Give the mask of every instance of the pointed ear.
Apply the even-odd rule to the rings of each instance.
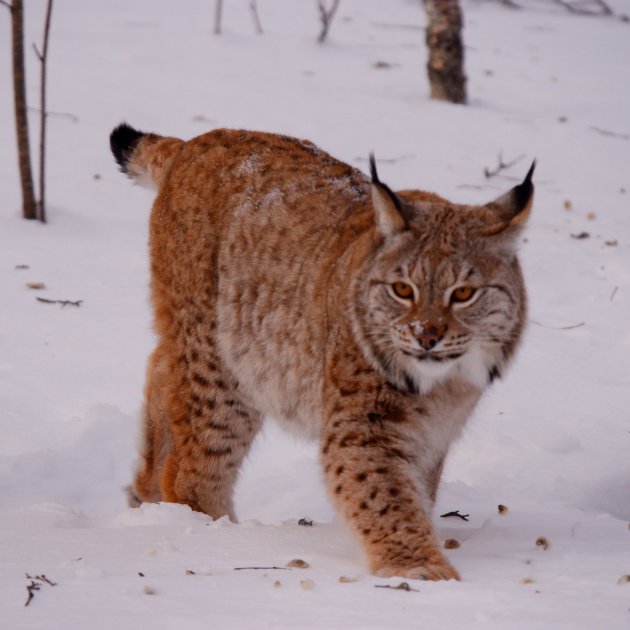
[[[505,232],[519,232],[525,225],[529,216],[533,199],[534,187],[531,181],[536,164],[534,160],[523,182],[484,207],[488,212],[488,225],[481,230],[483,235],[493,235]]]
[[[379,180],[377,172],[374,154],[370,152],[370,169],[372,181],[371,190],[376,223],[378,228],[382,235],[387,236],[404,230],[407,226],[405,221],[401,213],[402,205],[401,201],[393,191]]]

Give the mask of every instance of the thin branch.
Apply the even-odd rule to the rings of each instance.
[[[232,570],[238,571],[236,570],[291,570],[290,568],[286,567],[282,567],[272,566],[268,567],[260,566],[262,567],[256,566],[253,566],[249,567],[237,567]]]
[[[511,167],[524,158],[524,155],[521,155],[512,160],[508,162],[504,162],[502,157],[502,153],[499,153],[499,162],[497,167],[493,170],[491,170],[487,167],[484,168],[484,175],[488,179],[497,175],[502,171]]]
[[[571,330],[579,328],[585,326],[585,322],[581,322],[576,324],[565,326],[559,326],[561,327],[547,325],[542,323],[535,320],[530,320],[532,323],[548,329],[557,330]]]
[[[611,302],[614,298],[618,290],[618,286],[615,286],[613,291],[610,297],[610,300]]]
[[[590,126],[590,129],[605,136],[621,138],[626,140],[630,140],[630,135],[611,131],[607,130],[594,126]]]
[[[45,113],[49,117],[61,117],[68,118],[74,122],[79,122],[79,118],[77,115],[67,112],[55,112],[49,111]],[[28,107],[27,110],[36,113],[41,113],[40,108]]]
[[[326,8],[324,0],[318,0],[318,7],[320,18],[322,28],[318,37],[318,42],[323,43],[327,37],[330,28],[335,14],[339,6],[340,0],[333,0],[329,8]]]
[[[258,11],[257,4],[256,0],[250,0],[249,6],[251,11],[254,23],[255,31],[256,29],[257,34],[263,34],[263,30]]]
[[[44,574],[38,575],[33,577],[27,573],[25,578],[32,580],[36,580],[47,584],[51,586],[55,586],[58,584],[54,582],[53,582]]]
[[[44,298],[36,297],[37,301],[44,303],[51,304],[59,304],[63,307],[70,305],[80,307],[84,300],[70,301],[72,300],[52,300]]]
[[[566,0],[554,0],[556,4],[564,8],[570,12],[578,15],[599,16],[611,16],[615,14],[604,0],[576,0],[572,1]]]
[[[34,51],[35,54],[40,62],[40,64],[43,60],[43,58],[42,54],[35,43],[32,43],[32,47]]]
[[[458,509],[454,511],[448,512],[439,516],[442,518],[453,517],[457,517],[465,521],[469,521],[469,514],[460,514]]]
[[[11,4],[5,0],[0,0],[0,4],[1,4],[9,9],[9,11],[12,11],[13,8]]]
[[[41,585],[31,580],[30,584],[26,586],[27,592],[28,592],[28,596],[26,601],[24,605],[26,607],[29,605],[34,596],[34,592],[40,590],[41,586]]]
[[[398,586],[386,585],[374,585],[375,588],[380,588],[398,590],[403,590],[409,592],[419,592],[419,590],[411,587],[408,582],[401,582]]]
[[[45,186],[46,130],[47,113],[46,108],[46,89],[48,49],[50,28],[53,0],[48,0],[46,14],[43,39],[43,50],[40,56],[41,66],[40,99],[40,133],[39,176],[39,188],[38,217],[42,224],[46,222]]]

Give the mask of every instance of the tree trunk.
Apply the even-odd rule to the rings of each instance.
[[[427,18],[426,41],[429,53],[427,68],[431,89],[431,97],[440,100],[445,100],[455,103],[466,103],[466,79],[463,68],[463,48],[461,36],[462,24],[462,16],[458,0],[424,0]]]
[[[23,218],[28,219],[37,219],[37,210],[32,176],[28,128],[26,94],[25,83],[23,15],[23,0],[13,0],[10,8],[12,19],[12,39],[14,95],[16,130],[19,168],[22,192],[23,208]]]

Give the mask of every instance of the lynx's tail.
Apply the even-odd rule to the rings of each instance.
[[[122,171],[141,185],[158,190],[177,152],[183,143],[180,139],[160,136],[156,134],[141,132],[123,122],[113,130],[110,136],[110,146],[113,154]]]

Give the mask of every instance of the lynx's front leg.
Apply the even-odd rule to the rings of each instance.
[[[426,510],[432,502],[431,479],[422,479],[419,473],[421,469],[422,445],[416,438],[413,417],[395,405],[360,405],[346,399],[347,404],[337,403],[333,408],[324,430],[322,448],[322,459],[327,485],[335,503],[362,540],[372,573],[382,576],[398,576],[428,580],[459,579],[458,573],[448,562],[441,552]]]

